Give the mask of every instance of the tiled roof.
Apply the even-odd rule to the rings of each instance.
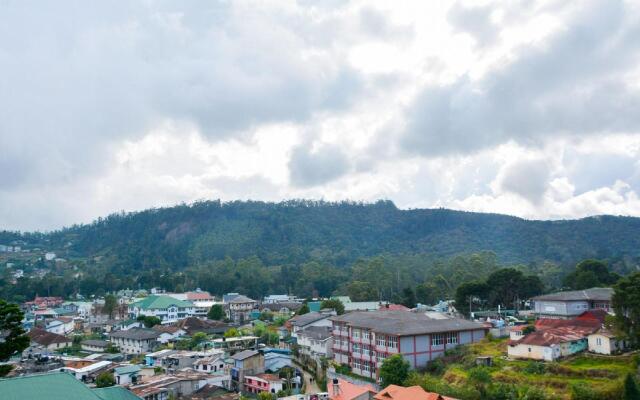
[[[255,300],[251,299],[246,296],[242,295],[237,295],[239,296],[236,296],[228,302],[229,304],[238,303],[243,303],[256,302]]]
[[[44,346],[48,346],[55,343],[71,343],[72,340],[62,335],[57,334],[49,332],[39,328],[33,328],[27,335],[30,337],[31,341]]]
[[[0,391],[2,400],[79,400],[101,400],[97,393],[91,390],[84,384],[70,374],[60,372],[25,376],[0,380]]]
[[[258,351],[250,350],[244,350],[244,351],[234,354],[234,355],[230,357],[235,360],[243,360],[259,354],[259,352]]]
[[[562,319],[538,319],[535,323],[536,330],[541,330],[551,328],[555,328],[568,327],[578,331],[588,332],[593,331],[601,327],[601,323],[597,320],[593,319],[570,319],[566,320]]]
[[[117,338],[132,339],[137,340],[154,339],[158,338],[160,334],[156,331],[152,329],[142,328],[132,328],[132,329],[113,332],[109,334],[110,337]]]
[[[525,336],[521,339],[510,343],[512,345],[525,344],[523,345],[548,346],[568,342],[581,340],[585,338],[585,334],[576,331],[568,327],[562,327],[558,328],[551,328],[533,332]]]
[[[538,301],[583,301],[587,300],[594,301],[610,301],[613,293],[613,288],[591,288],[583,290],[560,292],[543,295],[535,297],[531,300]]]
[[[187,292],[186,295],[187,300],[213,300],[213,297],[209,294],[211,293],[204,291],[200,291],[202,292]]]
[[[331,398],[333,400],[353,400],[360,397],[367,393],[373,394],[377,392],[374,387],[370,385],[361,386],[353,384],[349,382],[342,379],[338,379],[338,384],[339,390],[334,390],[333,381],[329,379],[327,385],[327,391],[330,393],[339,393],[336,395],[332,395]]]
[[[98,347],[107,347],[109,344],[109,342],[102,340],[86,339],[88,340],[83,340],[80,345],[84,345]]]
[[[403,387],[395,385],[389,385],[384,389],[373,397],[376,400],[456,400],[453,398],[443,396],[437,393],[427,392],[419,386]]]
[[[375,312],[353,312],[338,316],[331,317],[331,321],[342,322],[354,327],[367,328],[379,333],[395,335],[413,335],[454,331],[477,330],[487,329],[481,324],[457,318],[441,319],[433,319],[421,313],[414,313],[402,311],[377,311]]]
[[[304,326],[320,320],[325,319],[331,317],[331,315],[314,312],[310,312],[305,314],[295,316],[288,321],[294,326]]]
[[[254,376],[263,380],[272,382],[275,381],[281,381],[281,379],[278,375],[272,374],[262,373],[264,374],[258,374]]]
[[[586,311],[576,318],[579,319],[591,319],[599,321],[602,325],[604,323],[606,318],[609,314],[608,312],[602,309],[596,309],[592,310]]]
[[[145,310],[152,309],[165,309],[173,305],[180,308],[187,308],[194,307],[193,303],[187,301],[179,300],[169,296],[159,295],[151,295],[139,301],[133,303],[128,306],[133,307],[138,307]]]

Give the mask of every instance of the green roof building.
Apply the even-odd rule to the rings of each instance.
[[[136,318],[140,316],[154,316],[159,318],[163,322],[172,322],[192,316],[196,315],[195,305],[191,302],[177,299],[170,296],[162,295],[151,295],[136,302],[129,304],[128,309],[131,318]]]
[[[0,379],[0,399],[5,400],[115,400],[138,400],[141,399],[122,387],[116,387],[104,389],[90,389],[84,384],[68,373],[58,372],[25,376],[6,379]]]

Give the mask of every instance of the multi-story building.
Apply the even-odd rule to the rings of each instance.
[[[534,311],[539,318],[552,318],[569,319],[574,318],[582,314],[586,311],[600,309],[607,311],[611,311],[611,298],[614,290],[610,288],[592,288],[583,290],[560,292],[543,295],[532,298]]]
[[[242,323],[251,319],[250,315],[253,310],[257,307],[257,302],[254,300],[242,295],[237,295],[230,300],[224,304],[227,317],[231,320],[237,323]]]
[[[380,366],[385,359],[395,354],[400,354],[414,368],[424,367],[428,362],[443,355],[445,351],[461,344],[473,343],[485,337],[487,328],[481,324],[457,318],[433,319],[423,314],[403,311],[384,311],[382,312],[353,312],[330,318],[333,324],[332,330],[334,359],[337,363],[350,365],[353,373],[370,378],[377,379]]]
[[[257,374],[257,375],[244,376],[244,385],[243,392],[249,392],[247,393],[257,394],[261,392],[266,392],[274,394],[284,389],[283,380],[278,375],[272,374]]]
[[[128,309],[130,317],[135,319],[140,316],[153,316],[157,317],[164,323],[174,322],[191,316],[195,316],[196,313],[194,304],[188,301],[179,300],[173,297],[162,295],[151,295],[139,301],[129,304]]]
[[[159,333],[153,329],[137,328],[133,328],[128,330],[123,330],[110,333],[110,339],[113,344],[118,347],[123,354],[143,354],[151,352],[158,344]]]

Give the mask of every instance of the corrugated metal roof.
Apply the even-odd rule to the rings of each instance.
[[[185,308],[194,307],[193,303],[186,301],[177,299],[171,296],[167,296],[151,295],[139,301],[133,303],[128,306],[131,307],[138,307],[142,309],[164,309],[168,308],[173,305],[180,308]]]
[[[538,301],[582,301],[589,300],[610,301],[613,294],[613,288],[590,288],[590,289],[571,291],[553,293],[535,297],[531,300]]]
[[[36,375],[32,375],[0,380],[0,391],[2,400],[71,400],[102,400],[99,396],[70,374],[59,372]]]

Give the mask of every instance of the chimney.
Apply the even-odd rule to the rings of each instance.
[[[340,393],[339,381],[337,378],[333,378],[332,384],[333,390],[333,394],[334,396],[338,396]]]

